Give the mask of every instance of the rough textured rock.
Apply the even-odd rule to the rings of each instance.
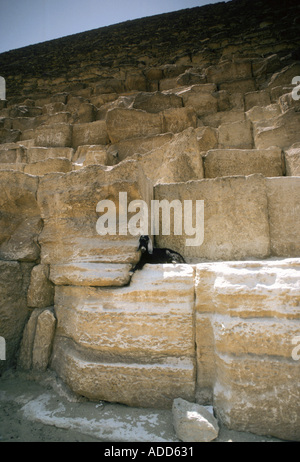
[[[219,147],[223,149],[229,148],[244,149],[251,149],[253,146],[253,141],[252,134],[251,125],[249,121],[244,121],[240,122],[226,123],[220,125],[219,130]]]
[[[217,438],[219,431],[218,422],[208,410],[204,407],[194,403],[190,403],[180,398],[174,400],[172,409],[173,417],[173,424],[177,435],[180,440],[184,442],[210,442]]]
[[[78,146],[87,145],[98,145],[96,144],[104,145],[108,143],[108,137],[106,125],[104,121],[99,120],[91,123],[82,123],[74,125],[73,127],[72,144],[73,148],[77,148]]]
[[[22,336],[23,329],[28,315],[27,302],[27,293],[32,265],[31,263],[24,263],[0,261],[0,317],[1,321],[0,326],[0,336],[4,338],[6,343],[6,361],[0,361],[0,373],[15,365],[16,355]]]
[[[267,197],[264,178],[259,175],[251,175],[247,177],[232,177],[220,178],[165,185],[156,185],[155,190],[155,199],[160,200],[166,199],[170,201],[175,200],[194,200],[194,217],[195,215],[195,200],[204,200],[204,240],[201,246],[186,246],[187,235],[176,236],[171,226],[171,236],[158,235],[156,239],[158,246],[172,248],[193,261],[198,258],[211,260],[242,259],[249,257],[266,258],[270,253]],[[200,219],[199,229],[202,221]]]
[[[258,121],[254,126],[254,135],[255,145],[257,149],[265,149],[271,146],[277,146],[283,148],[288,148],[293,144],[299,142],[300,137],[298,129],[300,122],[300,113],[296,112],[293,108],[275,118],[265,121]]]
[[[197,354],[198,370],[202,372],[198,378],[200,389],[204,385],[213,389],[214,405],[219,419],[231,428],[242,430],[247,428],[256,433],[277,436],[288,439],[299,439],[299,409],[298,364],[292,359],[293,338],[299,334],[299,259],[279,260],[197,264],[196,269],[196,302]],[[285,377],[289,377],[288,384]]]
[[[64,158],[50,158],[45,160],[26,165],[24,169],[24,173],[40,176],[47,174],[47,173],[60,172],[66,173],[72,171],[72,163],[68,159]]]
[[[45,371],[48,366],[51,354],[54,335],[55,331],[56,321],[54,314],[50,309],[46,309],[38,316],[37,321],[32,353],[32,365],[33,369],[40,371]]]
[[[35,132],[35,146],[54,147],[72,147],[72,126],[64,123],[59,124],[43,125],[37,128]]]
[[[27,301],[28,307],[33,308],[42,308],[52,306],[54,301],[54,287],[49,278],[49,269],[48,265],[41,264],[34,267],[31,274],[30,284],[28,290],[27,297]]]
[[[20,172],[6,171],[0,172],[1,195],[0,200],[1,213],[0,220],[0,259],[5,260],[34,261],[39,257],[40,251],[37,241],[42,226],[40,212],[36,199],[38,183],[38,178],[30,176]]]
[[[55,303],[58,322],[57,338],[54,350],[53,366],[74,391],[90,398],[121,402],[132,405],[144,406],[172,407],[172,400],[177,396],[190,400],[194,393],[194,371],[193,318],[194,290],[193,268],[182,265],[159,265],[146,267],[141,271],[135,273],[130,286],[121,288],[57,287]],[[170,377],[176,377],[175,381],[170,381]],[[68,339],[67,343],[63,344],[63,339]]]
[[[267,177],[283,176],[284,170],[284,161],[281,149],[275,147],[267,150],[240,150],[236,149],[226,150],[210,150],[204,158],[205,178],[213,178],[221,176],[252,175],[250,174],[260,173]]]
[[[134,263],[138,257],[136,239],[128,232],[121,236],[117,233],[113,235],[98,235],[96,227],[100,214],[96,211],[98,203],[102,200],[110,200],[115,204],[117,214],[119,210],[119,192],[127,192],[127,204],[133,200],[142,199],[148,203],[152,196],[152,187],[141,171],[136,161],[130,160],[111,168],[102,166],[90,166],[83,169],[65,174],[57,173],[46,175],[40,178],[38,194],[38,201],[44,222],[44,227],[39,237],[42,250],[41,255],[42,263],[49,264],[80,262]],[[119,229],[119,220],[117,216],[117,224]]]
[[[300,143],[297,143],[293,145],[289,149],[285,151],[286,169],[286,174],[289,176],[300,176]]]

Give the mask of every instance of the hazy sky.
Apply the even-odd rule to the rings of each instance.
[[[25,46],[109,25],[133,19],[199,6],[211,3],[217,3],[222,0],[0,0],[0,53]]]

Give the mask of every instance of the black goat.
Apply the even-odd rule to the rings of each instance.
[[[137,270],[141,270],[145,264],[150,263],[150,264],[169,263],[186,263],[183,257],[177,252],[167,248],[154,248],[150,237],[146,235],[142,235],[139,240],[139,245],[138,250],[141,250],[141,257],[139,262],[135,266],[132,270],[133,273]]]

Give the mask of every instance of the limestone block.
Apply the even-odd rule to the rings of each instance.
[[[251,61],[246,60],[236,61],[237,62],[226,61],[216,66],[211,66],[206,69],[207,81],[214,83],[219,83],[226,82],[239,79],[244,79],[251,78],[252,76]]]
[[[236,80],[229,82],[221,83],[219,86],[220,90],[223,90],[232,93],[238,92],[236,93],[244,94],[250,92],[254,92],[256,89],[255,81],[252,79],[244,79],[242,80]]]
[[[81,262],[134,263],[138,257],[136,239],[121,226],[123,235],[119,235],[119,207],[124,207],[119,201],[119,192],[127,193],[127,206],[133,200],[143,199],[148,203],[152,196],[152,187],[143,174],[136,161],[129,160],[112,167],[107,167],[99,165],[93,165],[66,174],[58,173],[49,174],[39,178],[38,200],[44,222],[44,227],[39,239],[41,246],[42,263],[47,264]],[[96,211],[98,203],[102,200],[111,200],[116,212],[116,227],[115,234],[99,235],[96,226],[101,213]],[[132,217],[133,213],[128,213],[128,220]]]
[[[182,99],[178,96],[174,94],[165,94],[158,91],[152,93],[146,92],[138,93],[135,98],[133,104],[133,108],[136,109],[144,110],[151,113],[156,113],[172,108],[179,108],[183,106]]]
[[[50,158],[38,162],[32,163],[24,167],[24,172],[31,175],[35,175],[39,176],[54,172],[61,172],[66,173],[72,171],[72,164],[69,159],[63,158]]]
[[[51,265],[50,270],[50,280],[56,285],[92,286],[94,287],[99,286],[122,286],[128,284],[130,280],[129,270],[130,271],[132,265],[124,264],[93,263],[68,263],[70,264]]]
[[[24,161],[24,148],[21,146],[15,143],[9,143],[5,144],[5,143],[1,145],[0,146],[0,164],[5,163],[20,163]]]
[[[300,177],[284,177],[282,178],[269,178],[266,180],[269,208],[269,221],[270,227],[271,249],[273,255],[285,257],[296,257],[300,256]]]
[[[252,107],[257,106],[263,107],[271,104],[270,96],[268,92],[265,90],[260,90],[262,91],[250,92],[245,94],[245,110],[247,111],[251,109]]]
[[[60,286],[56,287],[55,308],[58,320],[57,341],[54,350],[54,368],[68,383],[75,392],[79,392],[85,396],[139,406],[156,405],[160,407],[171,407],[171,400],[176,396],[194,396],[195,383],[194,378],[193,308],[194,304],[194,272],[192,267],[185,265],[149,265],[134,274],[130,285],[122,288],[107,288]],[[61,357],[60,346],[63,338],[68,339],[64,352],[68,350],[68,361],[65,354]],[[76,367],[68,368],[75,361]],[[174,383],[175,369],[178,376]],[[96,378],[91,386],[92,376]],[[98,377],[103,377],[98,384]]]
[[[240,431],[245,430],[262,435],[267,435],[294,441],[299,441],[300,416],[299,401],[299,366],[292,361],[281,361],[271,357],[267,358],[259,357],[239,357],[220,355],[218,362],[219,375],[214,390],[214,405],[218,418],[229,428]]]
[[[14,261],[0,261],[0,336],[4,338],[6,342],[6,361],[0,361],[0,372],[3,372],[15,364],[17,350],[21,341],[23,329],[27,318],[28,312],[26,301],[26,296],[32,265],[31,263],[21,263]]]
[[[252,174],[259,173],[267,177],[271,177],[282,176],[284,173],[284,162],[281,149],[276,147],[265,150],[251,150],[229,149],[225,150],[217,149],[208,151],[204,159],[205,178],[214,178],[222,176],[251,175]]]
[[[194,396],[194,366],[190,360],[169,358],[163,363],[114,362],[86,357],[67,341],[60,340],[55,342],[52,366],[58,374],[75,393],[96,401],[102,400],[121,403],[134,407],[165,408],[171,409],[173,400],[177,397],[192,401]]]
[[[293,145],[292,144],[291,148],[285,151],[286,171],[286,175],[289,176],[300,176],[300,143],[297,143]]]
[[[293,78],[299,75],[300,75],[300,64],[297,62],[288,66],[276,73],[272,76],[268,85],[268,89],[272,89],[278,86],[289,85],[291,85],[292,81]]]
[[[155,114],[140,110],[121,108],[116,108],[108,111],[106,121],[108,134],[112,143],[116,143],[127,138],[142,137],[150,135],[156,135],[163,132],[163,122],[161,113]],[[85,145],[89,143],[81,143]]]
[[[42,109],[43,113],[44,114],[53,115],[59,112],[65,112],[66,108],[65,104],[62,102],[57,101],[55,102],[49,103],[44,105]]]
[[[28,290],[27,297],[27,301],[28,307],[35,308],[42,308],[52,306],[54,301],[54,287],[49,278],[49,269],[48,265],[39,264],[33,268],[31,275],[30,284]]]
[[[226,123],[219,125],[219,148],[224,149],[228,148],[245,149],[251,149],[253,146],[253,140],[252,136],[251,123],[248,121],[240,121],[242,122]]]
[[[216,85],[212,84],[202,84],[194,85],[184,91],[179,93],[182,98],[185,107],[192,107],[195,111],[198,117],[208,114],[217,112],[218,108],[218,102],[217,98],[214,94],[217,90]]]
[[[139,154],[132,157],[138,161],[146,176],[151,179],[154,184],[163,183],[169,183],[187,181],[194,179],[200,179],[204,177],[203,168],[203,164],[195,130],[192,127],[180,133],[176,134],[170,141],[155,149],[143,155]]]
[[[130,91],[132,90],[143,91],[147,91],[147,80],[145,76],[144,76],[142,72],[131,72],[126,76],[125,83],[125,89]]]
[[[279,98],[279,104],[283,113],[287,111],[291,108],[295,108],[295,110],[299,112],[300,108],[300,100],[295,100],[293,97],[291,92],[283,95]]]
[[[173,134],[167,133],[153,136],[148,136],[140,138],[137,138],[122,140],[115,144],[110,147],[108,151],[112,150],[117,152],[119,161],[121,161],[128,157],[130,157],[136,154],[145,154],[160,147],[166,143],[173,139]]]
[[[155,199],[160,200],[166,199],[170,201],[179,199],[182,204],[184,200],[193,200],[193,216],[195,220],[195,200],[204,200],[204,242],[200,245],[186,246],[187,235],[178,236],[174,235],[173,225],[171,228],[171,236],[160,235],[156,237],[158,247],[168,247],[178,251],[189,260],[194,261],[199,258],[213,260],[237,260],[249,257],[264,258],[268,256],[270,252],[268,215],[267,200],[264,177],[260,175],[251,175],[246,177],[228,177],[195,181],[177,184],[160,184],[155,186]],[[197,235],[201,233],[203,221],[200,216],[197,226]]]
[[[108,135],[105,121],[99,121],[101,120],[89,123],[81,123],[73,125],[73,132],[72,145],[75,150],[78,146],[87,145],[103,145],[108,144]]]
[[[279,104],[272,104],[265,107],[254,106],[246,112],[246,118],[252,122],[257,122],[261,120],[266,120],[271,119],[277,117],[282,114],[281,113],[281,112]]]
[[[52,350],[52,347],[56,324],[56,319],[54,314],[51,309],[46,309],[38,316],[32,354],[32,369],[40,371],[46,371],[49,363]]]
[[[0,204],[1,213],[0,222],[0,259],[5,260],[34,261],[39,257],[40,250],[37,241],[42,225],[39,208],[36,200],[36,196],[38,184],[38,178],[15,171],[0,171],[0,183],[1,187]]]
[[[197,312],[195,322],[196,357],[197,365],[196,402],[200,404],[206,405],[213,402],[213,386],[215,382],[216,368],[215,357],[214,334],[212,320],[210,314],[202,313]],[[196,279],[195,289],[198,297],[195,301],[199,303],[199,298],[201,298],[201,282],[199,288],[199,280]],[[199,276],[199,270],[195,275]]]
[[[216,148],[218,144],[218,134],[216,129],[215,128],[204,126],[206,127],[200,127],[196,129],[196,133],[199,147],[200,151],[202,151],[207,152],[208,150]]]
[[[0,163],[0,170],[11,170],[23,172],[25,167],[28,164],[22,163],[17,163],[19,164],[11,163]]]
[[[3,128],[0,128],[0,144],[7,143],[13,143],[17,142],[20,138],[21,133],[19,130],[15,130]]]
[[[72,126],[68,124],[60,123],[61,124],[43,125],[38,127],[35,131],[35,146],[54,147],[71,147],[72,139]]]
[[[180,398],[174,400],[172,408],[173,419],[173,423],[176,434],[179,439],[184,442],[210,442],[217,438],[219,432],[219,428],[217,420],[214,417],[206,408],[198,404],[188,402]]]
[[[26,155],[27,163],[34,163],[42,161],[51,158],[65,158],[71,161],[73,157],[74,151],[72,148],[64,147],[29,147],[26,151]]]
[[[33,118],[25,117],[23,118],[17,118],[13,119],[12,127],[14,130],[18,130],[22,132],[22,131],[26,130],[35,129],[39,124],[37,118]]]
[[[239,111],[235,110],[233,111],[226,111],[218,112],[215,114],[210,114],[205,116],[201,118],[201,120],[205,126],[213,127],[214,128],[218,128],[221,124],[238,122],[242,122],[245,120],[245,116],[244,111],[239,110]]]
[[[30,370],[32,367],[32,354],[35,336],[38,316],[42,313],[43,309],[35,309],[31,314],[25,326],[23,333],[18,360],[18,368],[25,370]]]
[[[176,108],[167,110],[162,113],[163,117],[163,132],[179,133],[191,127],[196,128],[197,126],[197,119],[196,114],[193,108],[187,107],[185,108]]]

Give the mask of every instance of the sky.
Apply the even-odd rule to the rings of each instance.
[[[0,0],[0,53],[49,40],[114,24],[130,20],[179,10],[219,2],[223,0]]]

